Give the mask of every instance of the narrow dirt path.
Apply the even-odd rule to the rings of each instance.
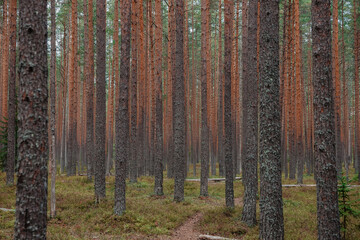
[[[200,221],[203,216],[203,215],[200,211],[193,216],[189,218],[186,222],[174,231],[169,239],[170,240],[194,240],[198,239],[198,238],[201,233],[196,230],[195,227],[198,222],[199,221]]]

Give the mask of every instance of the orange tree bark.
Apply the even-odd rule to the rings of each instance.
[[[88,61],[86,61],[86,83],[87,81],[86,88],[86,92],[87,96],[86,98],[87,102],[86,107],[87,107],[86,120],[86,126],[87,124],[86,133],[86,145],[87,167],[87,176],[90,180],[94,174],[94,166],[95,161],[94,154],[94,100],[93,102],[94,96],[94,51],[93,16],[93,0],[88,0],[88,7],[89,5],[88,14],[88,45],[84,47],[86,47],[88,54]]]
[[[47,109],[48,99],[48,83],[47,48],[47,5],[48,1],[29,0],[19,2],[20,21],[19,26],[19,62],[21,62],[19,69],[19,89],[20,93],[19,104],[19,130],[18,134],[19,152],[18,158],[19,162],[19,166],[16,196],[16,214],[14,239],[46,239],[47,219],[47,191],[48,173],[47,169],[48,155],[48,123],[47,119],[48,115]]]
[[[71,20],[70,43],[69,66],[69,118],[68,116],[69,122],[69,135],[67,143],[68,154],[67,175],[71,176],[76,174],[76,111],[77,106],[76,97],[77,99],[76,92],[76,61],[77,43],[76,45],[77,39],[77,0],[72,0],[71,9]]]
[[[359,66],[359,40],[358,38],[359,34],[357,24],[358,17],[357,14],[357,6],[358,6],[356,1],[354,1],[354,59],[355,57],[354,65],[355,71],[354,75],[355,85],[355,107],[355,119],[354,117],[355,125],[355,137],[354,138],[356,142],[354,143],[355,157],[356,157],[355,162],[355,166],[357,166],[358,177],[359,176],[360,176],[360,124],[360,117],[359,113],[360,107],[359,99],[360,101],[359,84],[359,70],[358,72]]]
[[[8,118],[8,83],[9,55],[9,26],[8,5],[8,1],[10,0],[6,0],[4,1],[3,10],[3,22],[2,39],[3,37],[2,44],[2,70],[1,75],[3,83],[2,88],[2,117],[1,121]]]
[[[335,130],[336,152],[336,163],[338,175],[340,175],[342,170],[342,149],[341,136],[342,132],[341,123],[341,87],[340,78],[339,57],[338,34],[338,0],[333,0],[333,19],[332,23],[333,29],[332,50],[333,68],[333,79],[335,87],[335,100],[334,104],[335,108]]]
[[[300,19],[299,0],[294,0],[295,20],[295,32],[294,36],[295,40],[295,83],[296,87],[295,92],[295,120],[296,118],[295,125],[296,123],[295,132],[295,155],[298,168],[297,175],[297,182],[302,185],[303,179],[303,166],[304,162],[303,155],[303,119],[302,96],[302,89],[303,87],[301,83],[301,63],[302,59],[301,54],[300,28]]]
[[[337,177],[335,153],[335,136],[333,91],[332,72],[331,39],[331,8],[329,0],[312,0],[312,27],[313,71],[314,98],[315,140],[315,158],[317,198],[318,239],[340,239],[340,229],[337,185]]]
[[[202,0],[201,3],[201,175],[200,192],[200,196],[208,196],[208,187],[209,165],[209,142],[208,109],[209,99],[208,92],[209,88],[208,85],[210,81],[208,79],[208,61],[210,61],[207,49],[208,40],[207,40],[209,32],[208,30],[209,24],[209,15],[210,2],[207,0]]]
[[[128,95],[128,88],[130,80],[130,64],[131,20],[131,0],[124,0],[120,9],[121,19],[121,33],[122,39],[121,43],[120,78],[119,86],[117,86],[119,93],[119,98],[116,103],[117,112],[116,113],[116,144],[115,185],[115,204],[114,211],[116,215],[122,215],[126,209],[125,193],[126,187],[126,163],[129,153],[128,145],[129,125],[129,115],[128,106],[129,102]]]
[[[55,108],[56,90],[55,86],[56,76],[56,24],[55,20],[56,15],[55,8],[55,1],[53,0],[51,2],[51,49],[50,72],[50,124],[51,140],[49,141],[51,144],[49,148],[49,154],[51,170],[51,190],[50,213],[50,217],[53,218],[55,217],[55,206],[56,208],[55,201],[56,201],[55,196],[55,190],[56,170],[55,147]],[[16,0],[13,0],[14,7],[16,5]],[[16,7],[15,12],[16,14]]]

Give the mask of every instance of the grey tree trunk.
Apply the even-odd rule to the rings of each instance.
[[[162,124],[163,126],[162,95],[162,19],[161,0],[155,0],[155,22],[156,26],[155,33],[155,52],[156,50],[155,59],[155,77],[154,81],[156,92],[156,111],[155,109],[156,118],[155,122],[156,126],[155,145],[155,174],[155,180],[154,193],[157,195],[163,195],[163,129]]]
[[[313,73],[314,95],[314,130],[315,141],[314,145],[315,157],[315,164],[317,191],[317,207],[318,229],[318,239],[340,239],[340,228],[337,187],[337,176],[335,146],[335,129],[333,83],[332,78],[331,25],[331,0],[312,0],[311,13],[312,11],[312,27]]]
[[[116,118],[115,122],[116,130],[116,149],[115,172],[115,202],[114,213],[117,215],[121,215],[125,212],[126,208],[125,189],[126,191],[126,164],[129,154],[129,142],[128,138],[129,134],[129,117],[128,104],[129,100],[128,93],[128,88],[130,80],[130,65],[131,17],[131,0],[123,0],[121,5],[120,12],[121,22],[120,20],[122,41],[121,40],[120,79],[119,86],[116,86],[119,93],[119,98],[116,103]]]
[[[225,175],[226,179],[225,184],[225,194],[226,206],[229,208],[234,208],[234,200],[233,177],[234,179],[233,171],[232,140],[232,118],[231,95],[231,82],[232,50],[233,21],[234,11],[234,1],[230,0],[224,0],[224,16],[225,20],[224,31],[224,74],[225,88],[224,95],[225,93],[224,106],[224,116],[225,136],[224,140],[225,156]]]
[[[209,167],[209,131],[208,124],[207,101],[207,62],[209,61],[208,57],[207,48],[207,34],[208,32],[206,28],[210,19],[207,13],[210,11],[210,5],[209,0],[201,0],[201,175],[200,192],[200,196],[208,196],[208,189]]]
[[[257,21],[258,1],[249,1],[248,16],[248,22],[246,50],[247,58],[246,70],[244,74],[244,84],[243,82],[244,91],[243,101],[244,111],[243,131],[244,137],[243,176],[244,192],[244,205],[242,215],[242,221],[246,223],[247,225],[252,226],[256,225],[256,197],[258,190],[257,162],[258,158],[258,99],[257,66]]]
[[[279,0],[260,0],[260,39],[259,71],[260,77],[259,81],[260,85],[260,140],[259,144],[260,178],[260,239],[284,239],[283,205],[282,200],[281,169],[281,117],[279,71]]]
[[[184,0],[175,0],[176,32],[176,40],[175,63],[175,75],[173,85],[173,119],[174,141],[174,169],[175,167],[174,175],[175,179],[174,192],[174,201],[180,202],[184,200],[184,187],[186,164],[185,141],[186,132],[185,131],[185,95],[184,88],[185,90],[184,79],[184,33],[183,35],[184,27]]]
[[[9,8],[10,22],[9,20],[10,28],[10,52],[9,67],[10,71],[8,89],[9,93],[8,110],[8,141],[7,150],[6,173],[6,181],[7,185],[14,185],[15,158],[16,160],[16,138],[15,140],[16,132],[16,30],[17,8],[17,0],[11,0]]]
[[[131,91],[130,100],[130,107],[131,111],[130,116],[131,125],[130,140],[130,160],[129,164],[130,182],[136,182],[138,173],[137,160],[137,110],[137,54],[138,56],[137,43],[138,28],[137,21],[138,15],[137,1],[132,1],[131,22],[132,27],[131,32],[131,78],[130,93]]]
[[[96,160],[95,167],[95,197],[97,203],[106,196],[105,185],[105,162],[106,160],[105,151],[106,105],[106,92],[105,88],[106,84],[105,74],[106,70],[106,30],[106,0],[96,0],[96,38],[97,42],[96,49],[96,62],[97,66],[96,71],[96,117],[95,140],[95,154]]]
[[[47,166],[48,158],[48,124],[47,120],[48,92],[47,39],[47,0],[21,0],[19,3],[20,20],[19,29],[19,60],[20,64],[19,71],[20,86],[19,111],[18,117],[19,121],[19,135],[18,139],[19,147],[19,166],[16,199],[16,217],[14,239],[46,239],[47,215],[47,194],[48,172]]]

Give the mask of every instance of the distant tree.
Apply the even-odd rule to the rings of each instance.
[[[162,38],[163,40],[162,31],[162,17],[161,0],[155,0],[155,27],[156,25],[155,34],[155,74],[154,85],[155,83],[156,112],[155,110],[156,119],[155,152],[155,182],[154,191],[156,195],[163,195],[163,122],[162,89]]]
[[[88,22],[88,45],[86,46],[88,57],[88,61],[86,61],[87,66],[85,71],[86,81],[86,89],[87,87],[86,94],[87,94],[86,99],[87,103],[86,104],[87,111],[86,112],[86,146],[87,168],[87,176],[90,180],[94,174],[94,166],[95,162],[94,153],[94,100],[93,102],[94,96],[94,44],[93,21],[93,0],[88,0],[88,14],[87,18]]]
[[[76,70],[77,68],[77,57],[76,59],[77,51],[77,18],[78,14],[77,9],[77,0],[71,0],[71,12],[70,35],[70,46],[69,61],[68,65],[69,73],[68,77],[69,81],[69,114],[68,118],[69,124],[68,130],[67,149],[67,175],[72,176],[76,174],[76,163],[77,159],[76,154],[76,150],[77,122],[77,88],[77,80],[76,82],[77,74]]]
[[[231,82],[232,50],[232,38],[233,28],[234,2],[231,0],[224,0],[224,16],[225,20],[224,31],[224,79],[225,83],[224,94],[225,95],[224,108],[225,144],[224,142],[225,152],[225,177],[226,175],[225,190],[226,206],[229,208],[234,208],[234,204],[233,173],[234,169],[233,168],[232,143],[232,124],[231,93]]]
[[[282,200],[281,169],[281,117],[280,94],[280,88],[279,79],[280,75],[279,66],[279,1],[269,0],[260,0],[260,39],[259,71],[260,75],[259,81],[260,85],[259,89],[260,111],[259,162],[260,160],[260,239],[284,239],[283,205]]]
[[[243,182],[245,191],[244,194],[244,206],[241,220],[250,226],[256,225],[256,197],[258,190],[257,164],[258,154],[258,105],[257,57],[257,25],[258,3],[257,1],[250,1],[248,9],[247,38],[246,49],[245,49],[247,57],[243,83],[244,90],[243,103],[244,109],[243,132],[245,140],[244,144],[243,169]]]
[[[10,29],[9,33],[10,41],[10,49],[9,66],[10,72],[8,86],[9,87],[8,98],[8,118],[7,122],[8,132],[7,153],[6,170],[7,176],[6,181],[8,185],[14,185],[14,175],[16,152],[16,141],[15,137],[16,127],[16,30],[17,8],[17,0],[10,0],[9,11],[9,24]]]
[[[355,155],[356,159],[354,160],[359,179],[360,181],[360,125],[360,101],[359,78],[359,40],[359,32],[357,24],[358,20],[358,15],[357,11],[358,3],[356,0],[354,0],[353,12],[354,30],[354,67],[355,71],[354,76],[355,93],[354,91],[355,97],[355,119],[354,117],[355,125],[355,131],[354,135],[355,139],[356,142],[354,142],[355,148],[354,147],[355,153]]]
[[[97,41],[96,50],[96,101],[96,116],[95,139],[95,193],[96,203],[106,196],[105,185],[105,138],[106,110],[106,91],[105,87],[106,83],[105,75],[106,69],[106,6],[106,0],[97,0],[96,3],[97,10],[96,13],[96,43]]]
[[[333,30],[332,47],[333,72],[333,78],[335,90],[334,92],[335,100],[334,104],[335,110],[335,130],[336,152],[336,164],[338,175],[339,176],[341,175],[342,167],[342,160],[343,156],[342,149],[343,151],[342,138],[343,134],[342,127],[341,118],[342,120],[341,111],[341,84],[340,79],[339,46],[339,42],[338,38],[339,34],[338,19],[338,0],[333,0],[333,9],[332,14],[333,18],[332,25]]]
[[[208,188],[209,166],[209,138],[208,113],[208,109],[207,107],[209,98],[208,95],[208,82],[211,82],[207,79],[208,77],[208,69],[209,54],[207,50],[208,48],[207,44],[209,44],[207,34],[209,34],[208,28],[210,19],[209,15],[210,11],[210,4],[209,0],[201,0],[201,97],[201,160],[201,175],[200,196],[208,196]]]
[[[175,169],[174,174],[175,179],[174,192],[174,201],[180,202],[184,200],[184,187],[186,162],[185,143],[185,104],[184,81],[184,34],[183,36],[184,28],[184,0],[175,0],[176,31],[176,40],[175,63],[176,64],[174,80],[173,85],[173,113],[174,145],[174,165]]]
[[[51,48],[50,71],[50,138],[51,136],[50,143],[49,151],[51,174],[51,192],[50,217],[55,217],[55,190],[56,170],[55,147],[55,106],[56,90],[55,88],[56,74],[56,19],[55,0],[51,0]]]
[[[121,43],[120,78],[119,86],[116,86],[119,93],[119,98],[116,103],[116,138],[116,151],[115,174],[115,204],[114,211],[116,215],[121,215],[125,212],[126,208],[125,189],[126,191],[126,164],[129,154],[128,144],[129,142],[128,138],[129,134],[129,116],[128,105],[129,103],[128,88],[130,81],[130,57],[131,35],[131,0],[123,0],[120,8],[121,20],[121,33],[122,39]]]
[[[47,213],[47,194],[48,172],[47,166],[48,158],[48,128],[47,124],[48,88],[47,43],[47,5],[48,1],[30,0],[19,2],[20,21],[19,26],[19,62],[21,62],[19,69],[19,79],[20,83],[19,88],[20,93],[19,104],[19,134],[18,138],[19,148],[19,167],[17,184],[16,203],[15,239],[46,239]]]
[[[312,5],[311,9],[312,15],[312,30],[313,70],[314,99],[315,139],[315,163],[317,194],[317,204],[318,236],[319,239],[340,239],[340,229],[337,185],[337,175],[335,151],[334,98],[333,92],[332,69],[331,42],[331,7],[330,0],[312,0]]]

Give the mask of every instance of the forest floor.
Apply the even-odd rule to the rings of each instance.
[[[86,176],[77,176],[73,177],[57,176],[56,184],[57,214],[56,218],[48,220],[48,239],[129,239],[186,240],[197,239],[200,234],[226,237],[236,239],[258,239],[259,230],[258,226],[250,228],[241,222],[243,187],[240,181],[234,181],[235,201],[236,205],[235,209],[230,210],[225,207],[224,193],[225,182],[210,182],[209,187],[209,198],[199,198],[200,182],[185,182],[185,201],[181,203],[174,203],[173,198],[173,180],[164,178],[164,197],[157,197],[153,195],[153,177],[140,177],[137,183],[127,185],[127,212],[121,217],[113,215],[114,195],[114,176],[107,177],[107,197],[97,206],[94,202],[94,184],[87,180]],[[300,187],[283,188],[285,239],[317,239],[316,198],[316,187]],[[15,186],[5,186],[5,174],[0,172],[0,208],[15,210]],[[0,239],[12,239],[15,217],[14,211],[6,211],[0,210]],[[347,239],[360,239],[360,219],[350,218],[348,224]],[[360,188],[356,188],[352,191],[353,199],[360,199]],[[304,184],[314,184],[313,176],[304,176]],[[283,184],[296,184],[296,180],[283,180]],[[257,213],[259,220],[259,209]]]

